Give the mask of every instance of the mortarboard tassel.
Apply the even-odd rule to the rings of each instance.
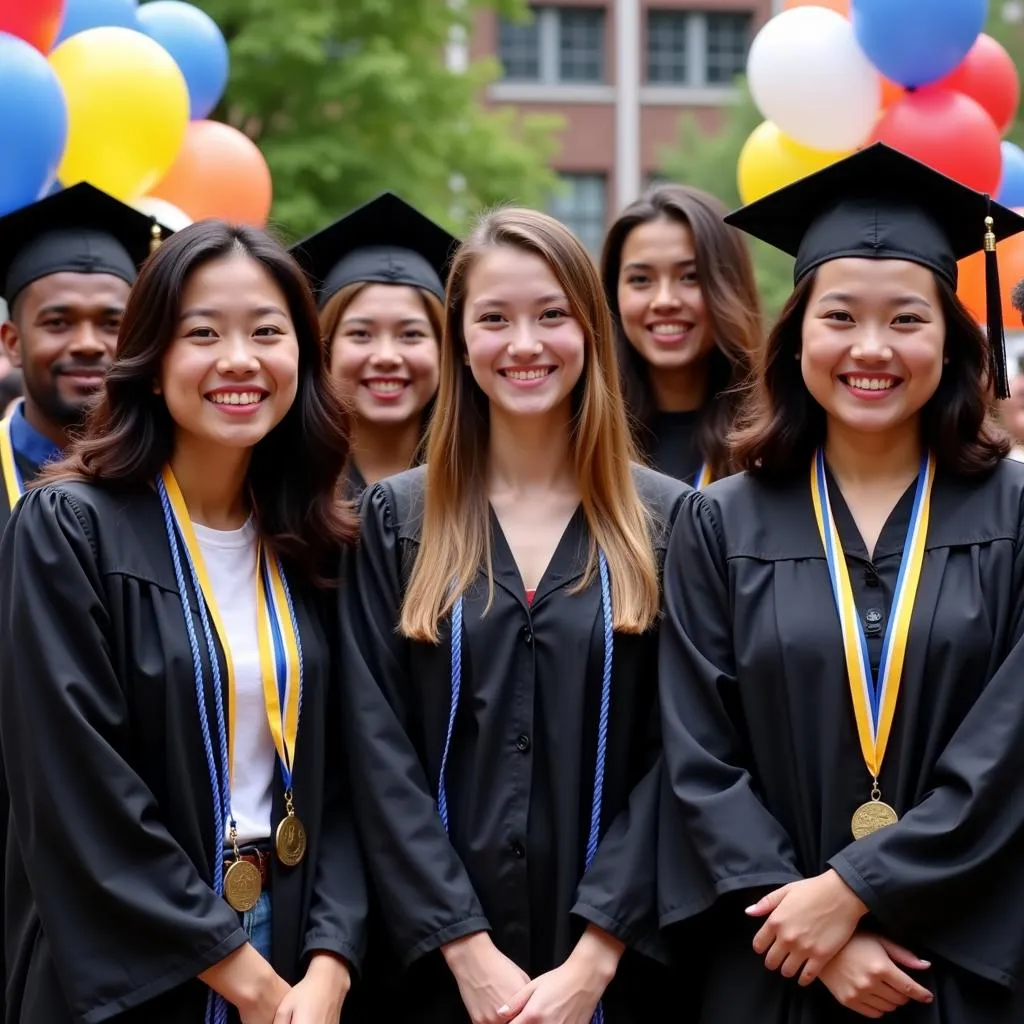
[[[159,248],[162,243],[162,230],[160,224],[154,219],[151,225],[151,236],[149,244],[149,251],[151,256]]]
[[[1006,352],[996,248],[996,239],[993,229],[994,222],[992,216],[986,216],[985,221],[986,231],[984,239],[987,322],[991,379],[997,399],[1009,398],[1008,374],[1006,360]]]

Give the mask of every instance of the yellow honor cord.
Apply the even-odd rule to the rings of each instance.
[[[885,638],[877,688],[873,679],[863,631],[858,615],[844,553],[829,501],[823,454],[819,451],[812,460],[810,481],[812,502],[828,565],[841,626],[846,665],[862,754],[868,770],[875,781],[879,778],[896,710],[911,621],[922,570],[929,523],[931,494],[935,473],[935,459],[930,453],[923,463],[889,623]]]
[[[712,482],[712,473],[710,463],[703,462],[693,485],[696,490],[701,490]]]
[[[278,559],[268,556],[261,543],[259,550],[257,580],[257,608],[259,653],[265,704],[269,726],[276,750],[285,774],[285,789],[290,789],[297,740],[301,695],[299,646]],[[278,632],[284,652],[284,664],[279,666],[273,643],[273,624],[278,626]],[[282,715],[281,690],[285,693],[285,708]],[[281,681],[279,674],[282,667],[287,677]],[[270,591],[268,596],[266,584],[269,577]]]
[[[23,493],[20,475],[17,468],[11,434],[12,414],[8,414],[0,422],[0,467],[2,467],[3,481],[9,507],[12,511]]]

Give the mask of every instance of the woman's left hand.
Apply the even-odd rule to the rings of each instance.
[[[332,954],[318,953],[312,957],[304,977],[282,1001],[273,1024],[338,1024],[343,1004],[351,986],[351,974],[345,962]]]
[[[754,952],[765,956],[765,966],[791,978],[800,975],[799,982],[802,986],[810,985],[830,961],[849,941],[867,908],[836,872],[830,869],[821,875],[789,884],[769,894],[745,912],[752,917],[768,917],[753,941]]]
[[[518,1024],[589,1024],[605,990],[613,977],[624,948],[622,943],[591,924],[567,960],[559,967],[534,979],[521,989],[499,1012],[503,1019]]]

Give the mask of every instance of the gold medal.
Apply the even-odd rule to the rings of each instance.
[[[898,822],[898,815],[892,807],[879,799],[871,799],[858,807],[852,816],[851,828],[854,838],[858,840],[863,838]]]
[[[292,811],[280,822],[276,830],[275,845],[278,857],[283,864],[288,867],[295,867],[303,860],[307,847],[307,836],[302,822]]]
[[[262,881],[259,869],[249,861],[237,859],[228,868],[224,877],[224,896],[229,905],[237,912],[243,913],[253,909],[259,900],[262,890]]]

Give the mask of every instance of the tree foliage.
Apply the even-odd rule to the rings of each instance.
[[[464,228],[466,215],[502,200],[539,204],[555,184],[548,165],[558,118],[520,117],[511,111],[486,109],[480,100],[485,86],[499,72],[495,61],[476,62],[463,73],[446,68],[445,51],[453,25],[468,28],[476,9],[487,6],[513,18],[525,14],[524,0],[221,0],[197,0],[224,30],[231,50],[231,76],[226,98],[213,116],[241,128],[258,143],[272,169],[275,197],[272,219],[292,239],[315,229],[383,190],[393,190],[454,231]],[[457,181],[457,203],[453,197],[452,182]]]

